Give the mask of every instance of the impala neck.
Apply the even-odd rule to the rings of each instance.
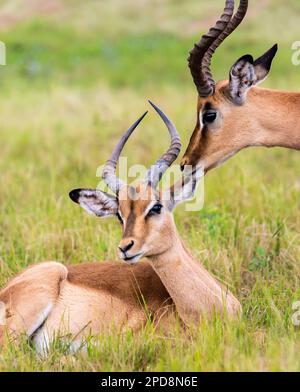
[[[256,120],[255,121],[253,132],[261,132],[260,144],[269,147],[285,147],[300,150],[300,94],[298,93],[283,92],[259,88],[255,88],[249,93],[247,106],[250,113],[247,114]]]
[[[166,288],[175,304],[178,313],[181,319],[187,324],[197,321],[204,315],[211,316],[214,312],[223,313],[224,309],[229,316],[239,312],[240,308],[239,302],[230,292],[225,290],[211,274],[205,270],[203,266],[192,257],[176,233],[173,240],[174,246],[166,252],[161,255],[149,258],[150,262]]]

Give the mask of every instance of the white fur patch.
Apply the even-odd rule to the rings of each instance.
[[[4,326],[6,323],[6,307],[5,303],[4,303],[0,301],[0,326]]]
[[[44,328],[43,328],[39,331],[38,331],[33,340],[34,346],[38,354],[42,356],[43,357],[47,356],[49,350],[50,344],[50,338],[48,333],[46,329]]]
[[[45,327],[43,327],[37,333],[34,337],[33,341],[35,349],[40,356],[44,358],[49,354],[50,345],[54,342],[55,336],[50,335]],[[87,342],[84,340],[72,340],[71,336],[70,338],[63,337],[59,338],[57,333],[57,338],[62,339],[62,341],[68,348],[68,353],[73,354],[79,351],[83,352],[87,352]]]
[[[47,318],[53,308],[53,303],[50,302],[37,316],[35,321],[30,327],[27,332],[30,337],[43,323]]]
[[[87,345],[86,341],[82,340],[75,340],[70,344],[69,351],[72,354],[77,354],[75,353],[79,351],[82,352],[87,352]]]

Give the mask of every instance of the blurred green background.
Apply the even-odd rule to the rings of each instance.
[[[29,264],[49,259],[70,263],[99,260],[116,259],[120,229],[114,220],[100,221],[87,216],[69,200],[68,193],[72,188],[96,186],[99,181],[96,176],[97,166],[103,164],[121,134],[148,106],[148,97],[161,106],[175,123],[181,134],[185,149],[194,126],[196,115],[196,93],[186,62],[188,52],[203,33],[212,25],[223,9],[224,0],[84,0],[0,0],[0,40],[6,44],[7,66],[0,66],[0,152],[0,284]],[[137,338],[130,335],[109,339],[96,351],[90,350],[87,359],[66,356],[54,350],[48,361],[40,361],[27,344],[0,352],[0,369],[12,370],[300,370],[298,331],[291,323],[292,303],[300,298],[300,219],[299,212],[300,178],[299,153],[295,151],[257,148],[246,150],[209,174],[205,181],[205,206],[200,212],[186,213],[182,207],[174,214],[180,233],[192,251],[206,267],[229,286],[242,302],[245,316],[240,324],[229,327],[222,326],[220,322],[201,328],[191,339],[175,331],[172,338],[155,336],[151,331],[144,332]],[[248,53],[258,57],[275,43],[279,42],[279,51],[270,75],[264,86],[300,92],[300,67],[292,65],[292,42],[300,40],[300,2],[296,0],[251,0],[246,20],[218,51],[213,62],[215,79],[226,79],[232,64],[242,55]],[[158,117],[150,109],[150,114],[130,140],[124,152],[130,163],[151,164],[168,145],[168,137]]]

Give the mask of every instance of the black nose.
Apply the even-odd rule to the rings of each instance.
[[[182,170],[183,172],[185,167],[188,163],[188,159],[184,157],[183,157],[180,163],[181,172]]]
[[[127,245],[120,247],[119,248],[120,251],[124,253],[131,249],[133,247],[134,243],[134,242],[132,239]]]

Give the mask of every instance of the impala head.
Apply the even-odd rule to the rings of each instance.
[[[159,108],[150,102],[162,119],[167,127],[171,138],[171,144],[167,151],[148,171],[146,178],[134,186],[124,184],[116,175],[116,166],[122,150],[128,138],[146,114],[137,120],[126,132],[120,140],[103,170],[102,177],[115,196],[109,194],[99,190],[83,189],[76,189],[70,192],[70,198],[90,213],[99,217],[114,216],[118,218],[123,228],[123,235],[118,247],[120,257],[128,263],[136,263],[142,257],[149,257],[161,254],[169,250],[174,244],[176,236],[176,230],[173,220],[172,211],[178,202],[189,199],[193,196],[197,181],[201,175],[200,170],[192,173],[185,172],[180,181],[164,192],[157,189],[157,185],[165,171],[170,167],[179,154],[181,147],[180,138],[174,126]]]
[[[224,12],[214,27],[209,30],[193,48],[188,59],[189,67],[198,92],[197,119],[196,125],[188,146],[181,163],[182,167],[186,165],[195,165],[200,163],[207,171],[223,162],[243,148],[252,145],[259,145],[261,142],[256,134],[257,130],[256,115],[257,105],[252,102],[255,94],[253,87],[263,81],[267,76],[271,68],[272,61],[277,51],[277,44],[255,61],[251,55],[246,55],[237,60],[229,72],[229,80],[215,83],[210,68],[212,57],[215,51],[230,34],[235,30],[245,17],[248,6],[248,0],[241,0],[237,11],[234,16],[234,0],[226,0]]]

